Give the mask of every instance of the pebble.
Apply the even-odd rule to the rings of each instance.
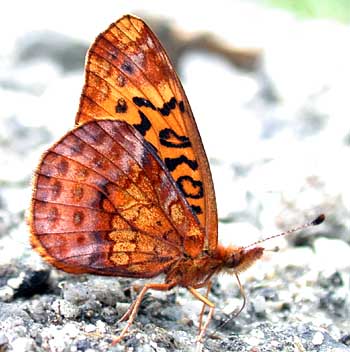
[[[25,337],[20,337],[11,342],[11,346],[13,350],[13,351],[20,352],[29,352],[33,350],[34,344],[32,339]]]
[[[9,341],[7,337],[4,333],[0,332],[0,347],[2,347],[8,344]]]
[[[76,318],[80,315],[81,311],[81,309],[68,301],[61,299],[57,299],[57,300],[53,302],[52,307],[53,310],[58,314],[68,319],[72,319]]]
[[[254,298],[254,302],[253,303],[255,312],[257,316],[264,316],[264,315],[266,311],[266,299],[262,296],[258,296]]]
[[[92,324],[89,324],[85,326],[85,330],[88,334],[89,333],[96,331],[96,326]]]
[[[317,346],[322,345],[322,344],[324,341],[324,335],[320,332],[319,331],[315,333],[312,339],[312,341],[313,345]]]

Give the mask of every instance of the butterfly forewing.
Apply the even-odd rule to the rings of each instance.
[[[90,49],[87,58],[85,83],[76,120],[78,126],[90,120],[111,118],[124,121],[133,126],[152,147],[164,164],[204,230],[205,236],[204,249],[215,249],[217,245],[217,215],[215,198],[211,175],[206,157],[194,118],[180,82],[163,47],[147,25],[140,19],[130,16],[124,16],[97,37]]]
[[[197,256],[203,247],[204,235],[196,220],[169,173],[155,153],[144,141],[135,128],[122,121],[103,120],[89,122],[71,131],[44,154],[35,176],[30,223],[32,234],[31,240],[33,245],[46,259],[57,267],[72,273],[88,272],[105,275],[136,277],[152,277],[164,271],[183,255]]]

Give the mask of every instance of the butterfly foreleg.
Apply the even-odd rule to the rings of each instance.
[[[112,345],[119,343],[125,336],[133,322],[135,318],[143,298],[147,291],[150,289],[161,291],[165,291],[169,290],[174,287],[173,283],[168,284],[164,283],[152,283],[148,284],[145,284],[136,298],[127,311],[118,322],[128,319],[126,325],[122,330],[118,337],[112,340]]]
[[[205,296],[199,293],[194,287],[188,286],[187,289],[198,299],[203,302],[203,304],[209,307],[209,312],[206,321],[203,326],[204,327],[200,326],[200,330],[196,340],[197,340],[197,343],[200,343],[208,327],[213,315],[215,309],[215,305]],[[200,323],[202,326],[202,323],[200,318]]]
[[[198,333],[200,333],[202,328],[203,314],[204,316],[205,309],[207,305],[207,304],[203,302],[203,305],[200,314],[199,318],[198,331],[199,329]],[[206,292],[204,298],[205,296],[208,300],[208,296],[211,288],[211,281],[208,281],[205,286],[207,287]]]

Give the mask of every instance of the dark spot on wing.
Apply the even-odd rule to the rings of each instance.
[[[186,157],[187,156],[181,155],[180,157],[174,158],[165,158],[164,161],[169,171],[174,171],[178,165],[182,164],[186,164],[187,165],[193,170],[197,170],[198,168],[198,164],[196,160],[191,160]]]
[[[120,98],[119,98],[117,102],[117,104],[115,108],[116,113],[124,113],[126,112],[128,107],[127,108],[127,104],[125,100],[126,99]]]
[[[148,130],[150,130],[151,126],[151,122],[150,121],[144,113],[140,110],[138,110],[139,115],[141,119],[141,123],[132,125],[138,130],[138,132],[143,136],[145,136]]]
[[[186,148],[191,146],[191,143],[188,137],[179,135],[173,130],[169,128],[167,128],[160,131],[159,134],[160,143],[165,146],[173,148]]]

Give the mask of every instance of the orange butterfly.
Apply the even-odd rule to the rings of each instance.
[[[33,248],[55,267],[70,273],[80,273],[139,278],[152,278],[162,273],[166,275],[164,283],[147,283],[121,320],[129,320],[114,343],[119,342],[126,334],[136,315],[143,297],[149,289],[164,291],[177,286],[185,287],[204,304],[200,318],[198,341],[202,339],[214,311],[214,304],[196,289],[203,287],[209,288],[212,276],[224,270],[235,275],[246,269],[262,256],[264,250],[261,246],[238,247],[224,247],[218,243],[217,214],[214,190],[208,162],[192,112],[180,82],[163,47],[148,26],[140,19],[127,14],[98,36],[88,52],[85,83],[76,120],[77,127],[68,133],[45,153],[36,171],[30,216],[31,240]],[[205,305],[210,308],[206,322],[202,325],[202,317]],[[315,225],[323,220],[322,216],[310,224]]]

